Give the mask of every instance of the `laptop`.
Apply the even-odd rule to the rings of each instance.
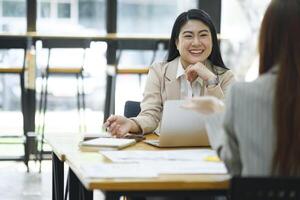
[[[159,135],[159,140],[145,140],[144,142],[151,145],[158,147],[187,147],[210,146],[208,137],[205,128],[204,120],[204,116],[200,114],[193,111],[182,108],[181,105],[185,103],[185,100],[169,100],[164,103],[163,113],[158,135]]]

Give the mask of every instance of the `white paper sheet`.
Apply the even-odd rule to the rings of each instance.
[[[223,162],[218,162],[198,161],[157,161],[155,162],[151,161],[150,162],[146,162],[142,163],[145,164],[155,170],[159,174],[226,174],[227,170]]]
[[[125,163],[97,164],[85,165],[81,166],[85,172],[84,174],[89,178],[149,178],[156,177],[160,174],[226,174],[227,172],[225,165],[221,162],[195,161],[154,161],[147,161],[142,163]]]
[[[149,178],[158,176],[158,175],[157,171],[150,168],[142,164],[132,163],[108,163],[106,164],[102,163],[98,163],[96,164],[90,164],[82,165],[81,168],[85,171],[84,175],[89,178]]]
[[[217,156],[215,151],[210,149],[194,149],[190,150],[173,150],[151,151],[140,150],[132,151],[101,151],[100,153],[102,154],[114,162],[131,162],[152,161],[197,161],[204,160],[206,157],[211,156]]]
[[[102,154],[114,162],[113,164],[98,164],[90,166],[85,166],[88,175],[92,177],[103,178],[131,178],[129,177],[138,178],[154,177],[160,174],[226,174],[227,170],[223,162],[219,161],[219,162],[214,159],[206,159],[209,158],[217,158],[216,151],[209,149],[193,149],[191,150],[173,150],[151,151],[137,150],[139,151],[101,151]]]

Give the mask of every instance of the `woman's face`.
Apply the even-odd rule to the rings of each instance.
[[[205,24],[198,20],[188,20],[187,23],[182,26],[177,40],[176,41],[176,45],[180,55],[181,62],[184,68],[185,68],[190,65],[199,62],[203,62],[208,58],[212,51],[212,40],[211,33],[208,26],[205,25]]]

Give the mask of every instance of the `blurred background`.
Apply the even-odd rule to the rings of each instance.
[[[238,80],[243,81],[252,81],[258,76],[258,65],[257,44],[258,32],[263,14],[270,0],[253,1],[249,0],[142,0],[117,0],[117,10],[111,15],[116,17],[116,34],[170,37],[171,29],[176,17],[182,12],[192,8],[209,8],[209,13],[220,17],[215,22],[220,34],[220,44],[223,58],[227,67],[233,70]],[[92,41],[87,49],[77,48],[53,48],[49,60],[49,65],[62,67],[83,66],[84,70],[85,111],[84,115],[87,132],[99,132],[103,123],[107,94],[107,65],[111,64],[107,59],[108,43],[99,41]],[[108,33],[107,4],[108,0],[36,0],[36,16],[35,27],[36,34],[45,35],[104,35]],[[47,111],[45,117],[45,132],[78,132],[78,125],[80,117],[77,113],[76,96],[77,86],[76,79],[65,77],[53,77],[49,76],[48,88]],[[15,74],[0,74],[0,135],[23,135],[23,118],[21,110],[21,93],[19,76]],[[35,1],[25,0],[0,0],[0,35],[19,35],[26,34],[28,30],[27,4]],[[116,114],[122,114],[125,100],[141,100],[146,78],[146,74],[121,74],[115,77],[115,95],[112,103]],[[154,54],[153,50],[131,49],[116,50],[117,60],[116,64],[119,69],[139,69],[146,68],[153,62],[163,60],[166,55],[166,47],[158,45]],[[49,49],[43,48],[43,41],[37,41],[35,45],[35,58],[36,62],[35,77],[36,106],[38,107],[42,84],[42,71],[47,67]],[[13,66],[22,66],[24,59],[24,51],[19,49],[0,49],[0,67]],[[23,146],[2,144],[0,140],[0,156],[7,156],[23,154],[24,150]],[[35,115],[35,122],[39,121],[39,115]]]
[[[257,43],[258,31],[262,16],[269,0],[252,1],[248,0],[226,0],[218,1],[214,0],[209,4],[221,3],[220,24],[220,32],[221,38],[220,45],[225,64],[233,70],[238,80],[251,81],[257,77]],[[106,34],[106,0],[37,0],[36,32],[40,34],[54,34],[59,35],[70,34],[75,35]],[[86,98],[86,122],[88,131],[97,132],[102,126],[106,84],[106,58],[107,44],[103,42],[92,42],[86,53],[84,61],[82,49],[53,49],[50,60],[50,66],[61,66],[65,67],[79,65],[84,62],[84,85]],[[117,33],[124,34],[163,35],[168,38],[175,19],[179,13],[192,8],[201,7],[201,1],[193,0],[117,0]],[[76,111],[76,79],[61,77],[49,77],[48,104],[46,116],[46,131],[77,131],[76,122],[77,118]],[[21,92],[18,75],[0,75],[0,120],[5,123],[0,123],[0,130],[5,130],[5,133],[12,133],[22,129],[23,124],[20,109],[20,96]],[[0,31],[4,34],[26,34],[26,0],[0,0]],[[122,114],[125,100],[141,100],[146,76],[132,75],[121,75],[117,77],[115,93],[115,113]],[[141,68],[149,66],[153,60],[153,52],[149,50],[122,50],[118,65],[119,68]],[[37,103],[41,89],[41,75],[40,70],[46,67],[48,50],[42,47],[42,42],[37,42],[36,47],[36,91]],[[24,58],[22,50],[11,49],[7,50],[0,50],[0,66],[21,66]],[[166,49],[158,49],[154,61],[165,59]]]

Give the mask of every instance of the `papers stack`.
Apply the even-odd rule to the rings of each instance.
[[[195,150],[176,150],[154,151],[133,150],[129,151],[101,151],[100,153],[110,159],[113,163],[102,163],[84,164],[81,166],[85,173],[89,178],[139,178],[156,177],[163,174],[177,174],[181,175],[186,174],[228,174],[226,167],[222,161],[218,159],[216,152],[209,149],[197,149]]]
[[[120,151],[116,152],[108,151],[99,152],[115,163],[124,163],[122,164],[137,163],[142,164],[149,167],[154,170],[159,174],[226,174],[227,170],[224,163],[218,159],[216,152],[214,150],[206,149],[197,149],[193,150],[173,150],[151,151],[136,150],[134,151]]]

